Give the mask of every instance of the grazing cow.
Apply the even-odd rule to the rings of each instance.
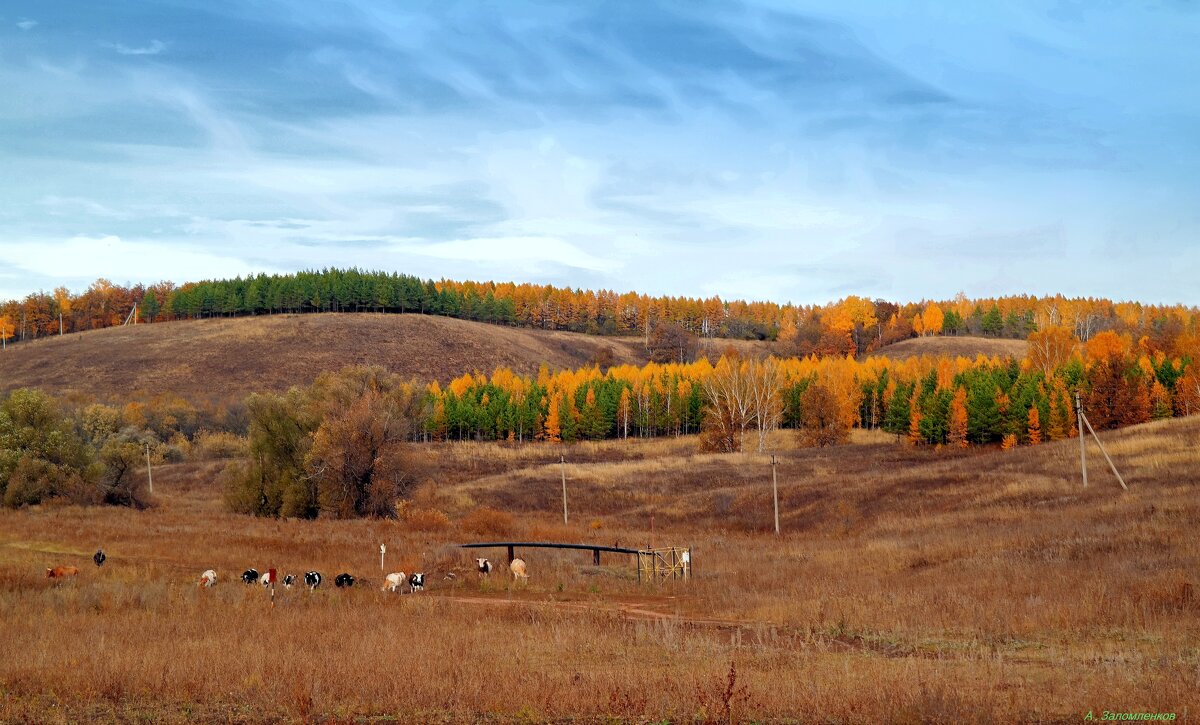
[[[319,587],[322,581],[322,575],[316,571],[310,571],[305,573],[304,578],[305,585],[309,587],[311,592],[312,591]]]
[[[216,583],[217,575],[215,571],[211,569],[204,571],[200,577],[198,586],[202,588],[207,588],[212,586]]]
[[[254,569],[252,568],[245,571],[241,576],[242,580],[245,584],[253,584],[257,582],[259,578],[259,573]]]
[[[395,592],[401,589],[406,580],[406,576],[404,572],[395,572],[387,575],[381,591],[385,590]]]
[[[514,582],[520,579],[528,580],[527,568],[526,563],[523,559],[518,558],[514,558],[510,565],[510,570],[514,578]]]
[[[409,578],[410,592],[423,591],[424,587],[425,573],[413,573]]]
[[[295,575],[287,574],[282,578],[282,583],[285,589],[290,589],[295,584],[296,580]]]
[[[262,574],[259,580],[263,587],[267,588],[273,584],[274,582],[271,577],[270,571],[269,571]]]
[[[477,569],[482,576],[487,577],[491,572],[493,568],[492,563],[487,558],[476,558],[477,565]]]
[[[76,576],[79,572],[78,568],[74,566],[58,566],[51,568],[47,568],[46,573],[46,577],[50,579],[58,579]]]
[[[100,549],[93,555],[93,560],[96,566],[99,567],[103,565],[106,560],[106,555],[102,549]]]
[[[355,578],[348,573],[343,573],[335,577],[335,586],[339,588],[350,587],[354,586]]]

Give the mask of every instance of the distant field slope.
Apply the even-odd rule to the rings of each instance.
[[[469,371],[489,372],[501,365],[522,373],[535,373],[543,362],[554,368],[583,366],[604,348],[612,348],[614,363],[643,364],[646,358],[641,338],[609,338],[570,333],[511,328],[450,318],[407,314],[342,314],[328,313],[211,319],[110,328],[12,346],[0,358],[0,392],[22,387],[38,387],[57,394],[81,393],[112,400],[128,399],[134,393],[175,392],[193,401],[225,401],[239,399],[252,392],[283,391],[293,385],[308,383],[320,373],[352,364],[374,364],[416,379],[447,381]]]
[[[914,338],[889,345],[873,352],[869,356],[887,357],[893,359],[904,359],[923,355],[936,356],[958,356],[974,358],[978,355],[1023,358],[1026,354],[1028,344],[1025,340],[1004,339],[968,336],[940,336],[936,337]]]

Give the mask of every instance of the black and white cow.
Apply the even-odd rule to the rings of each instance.
[[[341,573],[335,579],[335,586],[339,588],[352,587],[355,582],[355,578],[348,573]]]
[[[101,548],[93,555],[93,560],[96,566],[99,567],[103,565],[107,558],[105,554]]]
[[[296,575],[288,574],[283,577],[282,582],[285,589],[291,589],[296,582]]]
[[[492,563],[487,558],[476,558],[477,565],[477,569],[482,576],[487,577],[491,572],[493,568]]]
[[[412,573],[409,578],[410,592],[423,591],[424,587],[425,575],[424,573]]]
[[[316,571],[310,571],[305,573],[304,578],[305,585],[309,587],[310,591],[315,590],[315,588],[319,587],[322,581],[322,575]]]
[[[242,581],[246,584],[253,584],[257,582],[259,578],[259,572],[252,568],[247,570],[241,575]]]

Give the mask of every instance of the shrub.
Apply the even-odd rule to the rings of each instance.
[[[429,508],[410,508],[405,511],[404,521],[408,528],[415,531],[428,532],[438,532],[447,530],[450,526],[450,519],[445,513],[437,509]]]
[[[45,498],[58,495],[86,504],[87,486],[82,484],[94,475],[91,453],[59,410],[53,400],[38,390],[19,389],[0,402],[0,492],[6,505],[15,507],[40,503]]]
[[[247,443],[245,439],[228,432],[202,430],[195,435],[191,453],[196,460],[207,460],[237,458],[246,455]]]
[[[8,480],[4,493],[4,504],[11,508],[37,504],[54,493],[56,473],[55,468],[48,462],[25,456],[18,461]]]
[[[422,399],[414,387],[378,368],[348,367],[337,373],[324,373],[307,389],[294,388],[285,396],[252,394],[245,403],[249,416],[248,452],[250,465],[229,467],[225,476],[227,505],[236,512],[275,516],[315,518],[319,514],[337,518],[395,515],[395,503],[413,482],[397,443],[413,436]]]
[[[486,507],[475,509],[461,519],[461,527],[464,532],[485,536],[503,537],[510,535],[515,527],[514,519],[509,513]]]
[[[122,435],[110,438],[101,449],[98,455],[99,471],[97,493],[103,503],[138,508],[145,508],[150,504],[145,480],[139,469],[145,464],[144,451],[145,442],[129,436]]]

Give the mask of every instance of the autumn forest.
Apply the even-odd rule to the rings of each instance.
[[[316,486],[286,494],[290,482],[311,480],[314,471],[355,480],[378,478],[390,440],[571,441],[697,435],[701,449],[729,452],[762,448],[775,429],[794,429],[803,445],[822,446],[844,443],[854,428],[883,430],[910,445],[1013,448],[1077,435],[1076,395],[1098,430],[1200,411],[1200,340],[1195,309],[1092,300],[1020,297],[899,304],[852,297],[821,307],[623,294],[523,284],[432,282],[396,274],[330,271],[172,285],[120,287],[101,279],[79,295],[59,289],[3,304],[0,333],[19,342],[128,323],[303,312],[388,312],[447,315],[496,324],[644,337],[647,363],[618,365],[598,354],[589,366],[521,375],[506,368],[464,374],[446,384],[400,378],[379,368],[350,368],[283,395],[256,393],[235,410],[217,410],[166,395],[143,401],[79,401],[63,410],[32,392],[8,397],[0,413],[0,435],[19,429],[20,420],[47,416],[71,444],[54,455],[16,456],[22,445],[9,446],[0,479],[12,481],[4,498],[11,506],[33,501],[77,478],[106,479],[117,490],[142,444],[169,458],[205,434],[245,436],[252,455],[231,475],[232,506],[253,513],[315,516],[323,507]],[[921,356],[898,359],[872,354],[899,340],[942,335],[1011,336],[1029,340],[1024,358]],[[770,341],[767,356],[744,353],[713,338],[752,338]],[[340,514],[363,515],[373,506],[363,499]],[[363,469],[336,472],[331,460]]]

